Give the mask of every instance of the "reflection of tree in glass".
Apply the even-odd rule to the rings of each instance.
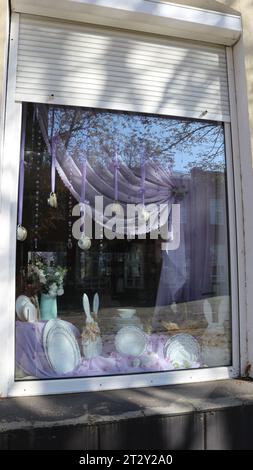
[[[48,152],[42,136],[39,124],[37,120],[33,105],[28,105],[25,151],[25,183],[24,206],[24,220],[25,226],[30,227],[28,233],[28,242],[33,248],[33,242],[36,235],[35,222],[35,195],[38,188],[36,188],[36,179],[38,174],[40,180],[39,191],[39,205],[37,210],[38,214],[38,232],[37,237],[39,244],[47,242],[49,232],[52,241],[59,239],[59,225],[62,233],[66,230],[66,220],[67,194],[64,186],[57,176],[56,189],[60,203],[57,210],[50,208],[47,201],[51,189],[50,185],[51,157]]]
[[[154,116],[120,112],[115,112],[78,108],[55,107],[54,118],[54,135],[60,135],[66,149],[76,162],[82,161],[84,154],[88,155],[90,163],[95,167],[106,165],[112,160],[117,152],[121,161],[131,168],[140,167],[140,156],[143,152],[147,161],[158,163],[165,168],[186,173],[193,167],[211,170],[224,170],[224,141],[222,124],[205,121],[191,121],[184,119],[178,119],[159,116]],[[50,107],[49,118],[49,128],[52,124],[52,107]]]

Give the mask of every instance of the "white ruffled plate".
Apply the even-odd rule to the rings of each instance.
[[[147,345],[147,338],[144,332],[139,328],[135,326],[127,326],[120,329],[116,335],[115,340],[115,347],[118,353],[122,355],[128,355],[136,357],[141,355],[145,352]]]
[[[173,336],[169,338],[165,344],[164,349],[164,357],[170,361],[175,368],[182,369],[191,367],[200,361],[200,347],[196,339],[192,336],[188,334],[181,333]]]
[[[58,319],[53,319],[48,321],[43,330],[43,345],[45,354],[49,364],[54,371],[59,374],[65,374],[73,371],[79,364],[81,360],[81,356],[79,347],[75,337],[72,331],[66,322]]]

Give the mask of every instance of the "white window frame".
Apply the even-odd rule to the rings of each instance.
[[[16,216],[17,212],[22,103],[15,101],[15,84],[18,42],[18,32],[19,14],[13,13],[11,27],[5,133],[4,152],[2,175],[2,202],[1,225],[4,229],[1,234],[0,269],[0,300],[1,322],[0,361],[0,391],[2,396],[18,396],[51,394],[126,388],[145,387],[149,386],[210,381],[237,377],[243,370],[249,359],[247,344],[247,295],[245,289],[245,278],[247,274],[245,267],[245,256],[240,257],[239,253],[245,253],[245,242],[243,226],[243,221],[241,176],[245,168],[240,163],[241,145],[250,157],[250,145],[245,122],[241,130],[237,120],[238,110],[236,103],[236,88],[233,59],[239,64],[241,55],[239,48],[234,56],[231,46],[227,48],[231,114],[231,122],[224,125],[225,133],[228,181],[228,200],[231,276],[232,312],[232,367],[218,367],[179,371],[173,371],[128,375],[42,380],[29,380],[15,381],[15,314],[16,254]],[[239,88],[245,105],[245,90]],[[244,131],[244,138],[240,138],[240,131]],[[239,112],[245,114],[245,108],[241,108]]]

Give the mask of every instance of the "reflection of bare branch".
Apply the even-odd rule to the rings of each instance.
[[[213,124],[206,124],[208,125],[203,125],[198,127],[195,129],[191,129],[191,131],[190,131],[184,135],[183,135],[169,146],[168,147],[163,149],[163,152],[166,151],[170,150],[175,147],[180,143],[187,140],[190,137],[197,132],[203,129],[211,126],[213,130]]]
[[[205,170],[211,170],[224,171],[225,163],[224,159],[221,160],[223,161],[217,161],[217,157],[221,155],[222,157],[223,155],[223,142],[221,142],[221,143],[217,148],[212,154],[210,153],[202,154],[198,163],[195,161],[189,163],[188,165],[189,169],[190,169],[197,166],[202,169]],[[213,147],[214,149],[214,144]]]
[[[69,127],[69,131],[68,136],[65,141],[65,147],[67,150],[69,142],[72,136],[72,134],[74,127],[76,119],[76,117],[78,112],[79,111],[75,110],[72,120],[72,121]]]
[[[219,153],[219,152],[223,147],[223,142],[222,142],[213,154],[208,154],[207,156],[211,159],[209,160],[213,160]]]
[[[175,118],[167,118],[159,116],[140,115],[132,113],[105,111],[100,111],[78,108],[78,111],[73,109],[67,111],[62,108],[57,108],[57,130],[64,143],[65,147],[76,161],[80,161],[83,157],[83,153],[87,151],[92,165],[98,165],[107,166],[114,156],[116,148],[123,163],[137,168],[140,164],[140,155],[145,153],[145,158],[152,162],[156,162],[170,168],[179,167],[181,171],[188,171],[192,165],[188,158],[192,156],[199,167],[208,167],[207,156],[222,156],[222,145],[218,146],[222,136],[222,124],[203,121],[197,121]],[[184,165],[177,160],[178,151],[183,157],[185,153],[185,161]],[[220,161],[216,160],[211,166],[220,166]]]
[[[221,131],[221,127],[220,127],[215,140],[211,150],[210,149],[210,153],[211,155],[217,143],[217,141],[220,135]]]
[[[198,138],[196,139],[195,143],[202,142],[203,140],[206,136],[207,135],[211,132],[213,132],[213,126],[209,129]]]

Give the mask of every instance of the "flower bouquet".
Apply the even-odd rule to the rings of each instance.
[[[40,308],[41,320],[47,320],[57,317],[57,296],[60,296],[64,294],[64,279],[68,270],[58,265],[56,266],[52,263],[50,263],[45,259],[41,257],[36,257],[34,263],[29,266],[29,275],[34,278],[37,278],[39,282],[41,291]]]

